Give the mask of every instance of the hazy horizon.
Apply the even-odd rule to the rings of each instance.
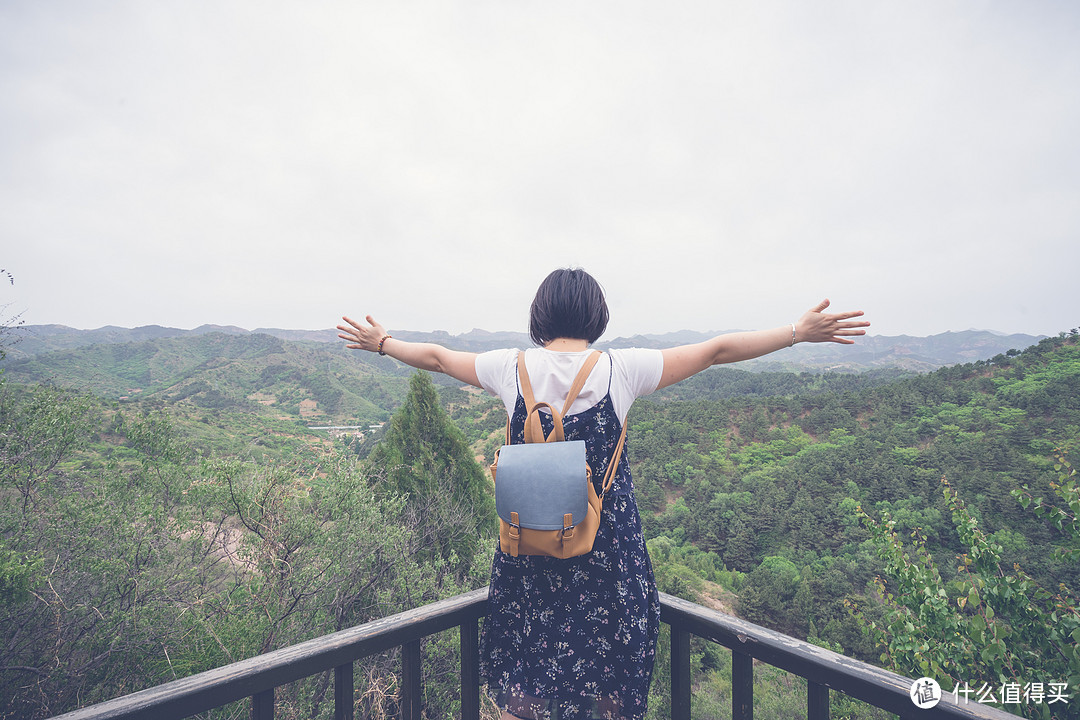
[[[274,330],[288,332],[312,333],[335,332],[334,328],[298,328],[274,326],[245,327],[212,323],[202,323],[189,328],[151,323],[145,325],[129,326],[110,324],[94,327],[80,328],[60,323],[45,323],[43,324],[25,324],[18,326],[17,331],[31,331],[36,327],[61,327],[80,332],[92,332],[111,329],[124,330],[134,330],[157,327],[185,332],[190,332],[204,328],[228,330],[238,330],[249,333],[255,333],[261,330]],[[748,328],[712,329],[679,328],[681,329],[658,332],[645,332],[628,335],[614,335],[607,331],[598,342],[637,336],[654,337],[692,333],[704,335],[717,335],[745,330]],[[943,334],[969,332],[984,332],[1003,337],[1018,335],[1024,335],[1032,337],[1047,337],[1047,333],[1017,332],[1004,332],[992,329],[971,327],[957,330],[947,330],[926,335],[912,335],[908,333],[889,334],[872,332],[868,332],[865,337],[879,337],[884,338],[905,336],[912,337],[930,337]],[[497,334],[501,333],[528,334],[527,328],[519,329],[492,329],[475,327],[461,332],[451,332],[443,329],[417,330],[409,328],[396,328],[397,332],[424,334],[446,333],[453,337],[475,333]],[[1058,332],[1067,332],[1073,328],[1066,328]]]

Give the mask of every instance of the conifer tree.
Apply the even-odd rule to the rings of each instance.
[[[408,496],[407,507],[420,515],[421,526],[430,534],[435,547],[446,558],[452,553],[467,562],[476,551],[480,539],[494,533],[495,513],[490,481],[470,450],[463,434],[453,423],[440,405],[437,392],[427,373],[418,371],[411,376],[408,397],[391,419],[389,429],[383,441],[372,453],[369,460],[374,470],[385,475],[388,490]]]

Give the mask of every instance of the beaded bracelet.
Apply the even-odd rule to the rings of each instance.
[[[791,323],[792,332],[791,337],[791,341],[789,347],[793,347],[795,343],[796,335],[796,327],[795,323]]]
[[[391,339],[393,337],[389,334],[385,334],[380,340],[378,344],[377,351],[379,355],[385,356],[386,354],[383,349],[384,344],[387,339]]]

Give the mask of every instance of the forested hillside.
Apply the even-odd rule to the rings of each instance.
[[[0,379],[0,718],[42,718],[416,607],[486,584],[494,527],[489,486],[460,433],[441,408],[427,375],[416,375],[381,449],[396,465],[361,463],[326,442],[296,443],[283,452],[251,453],[248,446],[233,452],[227,439],[194,444],[176,423],[201,424],[170,406],[155,410],[154,403],[109,404],[86,394],[44,386],[22,386]],[[397,659],[391,652],[357,663],[357,716],[380,717],[397,715]],[[457,647],[450,637],[425,645],[426,702],[442,716],[455,716]],[[326,717],[333,707],[329,674],[282,687],[276,699],[286,716]],[[243,702],[210,715],[227,719],[245,713]]]
[[[387,359],[345,352],[336,344],[291,342],[265,334],[228,334],[216,332],[179,338],[171,337],[124,343],[101,343],[70,350],[57,351],[8,361],[2,366],[9,380],[16,382],[43,382],[92,392],[101,397],[128,401],[138,399],[172,404],[186,403],[202,409],[257,413],[270,417],[286,417],[312,424],[348,421],[356,425],[385,421],[404,398],[406,372]]]
[[[662,586],[699,599],[713,592],[702,580],[716,580],[735,593],[735,611],[748,619],[876,663],[881,650],[872,644],[849,609],[860,607],[867,623],[883,608],[871,580],[882,573],[878,547],[857,515],[860,508],[871,517],[889,517],[901,539],[917,531],[943,575],[942,586],[969,571],[956,560],[969,550],[960,540],[942,483],[944,477],[994,546],[1000,546],[1001,568],[1019,566],[1044,588],[1077,588],[1080,570],[1075,556],[1056,554],[1053,548],[1070,543],[1070,536],[1023,507],[1013,493],[1026,486],[1034,497],[1054,499],[1055,449],[1068,455],[1080,439],[1080,351],[1075,334],[1046,340],[1030,348],[878,386],[846,392],[728,399],[717,401],[639,402],[631,413],[630,446],[638,494]]]
[[[0,658],[0,687],[17,717],[38,717],[223,663],[481,585],[491,553],[490,484],[473,457],[489,455],[500,442],[505,418],[498,401],[375,356],[264,335],[217,333],[90,346],[9,360],[0,379],[0,495],[0,626],[7,643]],[[885,655],[868,623],[886,627],[893,616],[874,579],[892,587],[881,558],[884,535],[859,517],[889,518],[902,539],[918,529],[954,608],[959,598],[944,584],[971,573],[956,558],[970,551],[957,531],[943,476],[1001,556],[1001,568],[1018,566],[1045,587],[1075,588],[1080,576],[1076,557],[1053,552],[1071,538],[1046,515],[1023,508],[1014,490],[1057,503],[1053,451],[1071,452],[1080,436],[1080,348],[1075,332],[974,362],[916,375],[894,369],[860,373],[780,373],[718,368],[638,402],[631,411],[628,452],[660,588],[878,664]],[[699,717],[723,716],[728,659],[712,647],[695,649]],[[393,711],[394,663],[384,657],[372,659],[358,685],[366,712]],[[782,675],[763,670],[758,679],[776,717],[806,706]],[[325,715],[325,685],[317,678],[281,699],[295,713]],[[381,430],[332,436],[304,427],[321,421],[386,422]],[[454,683],[435,681],[424,699],[433,715],[454,713]],[[425,645],[432,668],[453,668],[453,641]],[[666,671],[660,662],[654,684],[651,717],[666,716]],[[868,714],[833,698],[836,717]],[[433,522],[417,526],[415,502]],[[891,647],[889,663],[903,655]]]

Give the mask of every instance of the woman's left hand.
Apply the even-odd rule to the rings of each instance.
[[[852,345],[855,342],[848,337],[865,335],[865,330],[861,329],[870,325],[870,321],[851,321],[850,319],[864,315],[863,311],[854,311],[827,314],[823,311],[830,306],[830,302],[827,298],[806,313],[796,322],[795,342],[833,342]]]
[[[348,325],[338,325],[337,329],[342,331],[338,337],[349,342],[346,347],[350,349],[360,349],[373,352],[377,351],[381,340],[388,334],[382,326],[374,320],[370,314],[365,318],[368,325],[364,326],[346,316],[342,318]]]

